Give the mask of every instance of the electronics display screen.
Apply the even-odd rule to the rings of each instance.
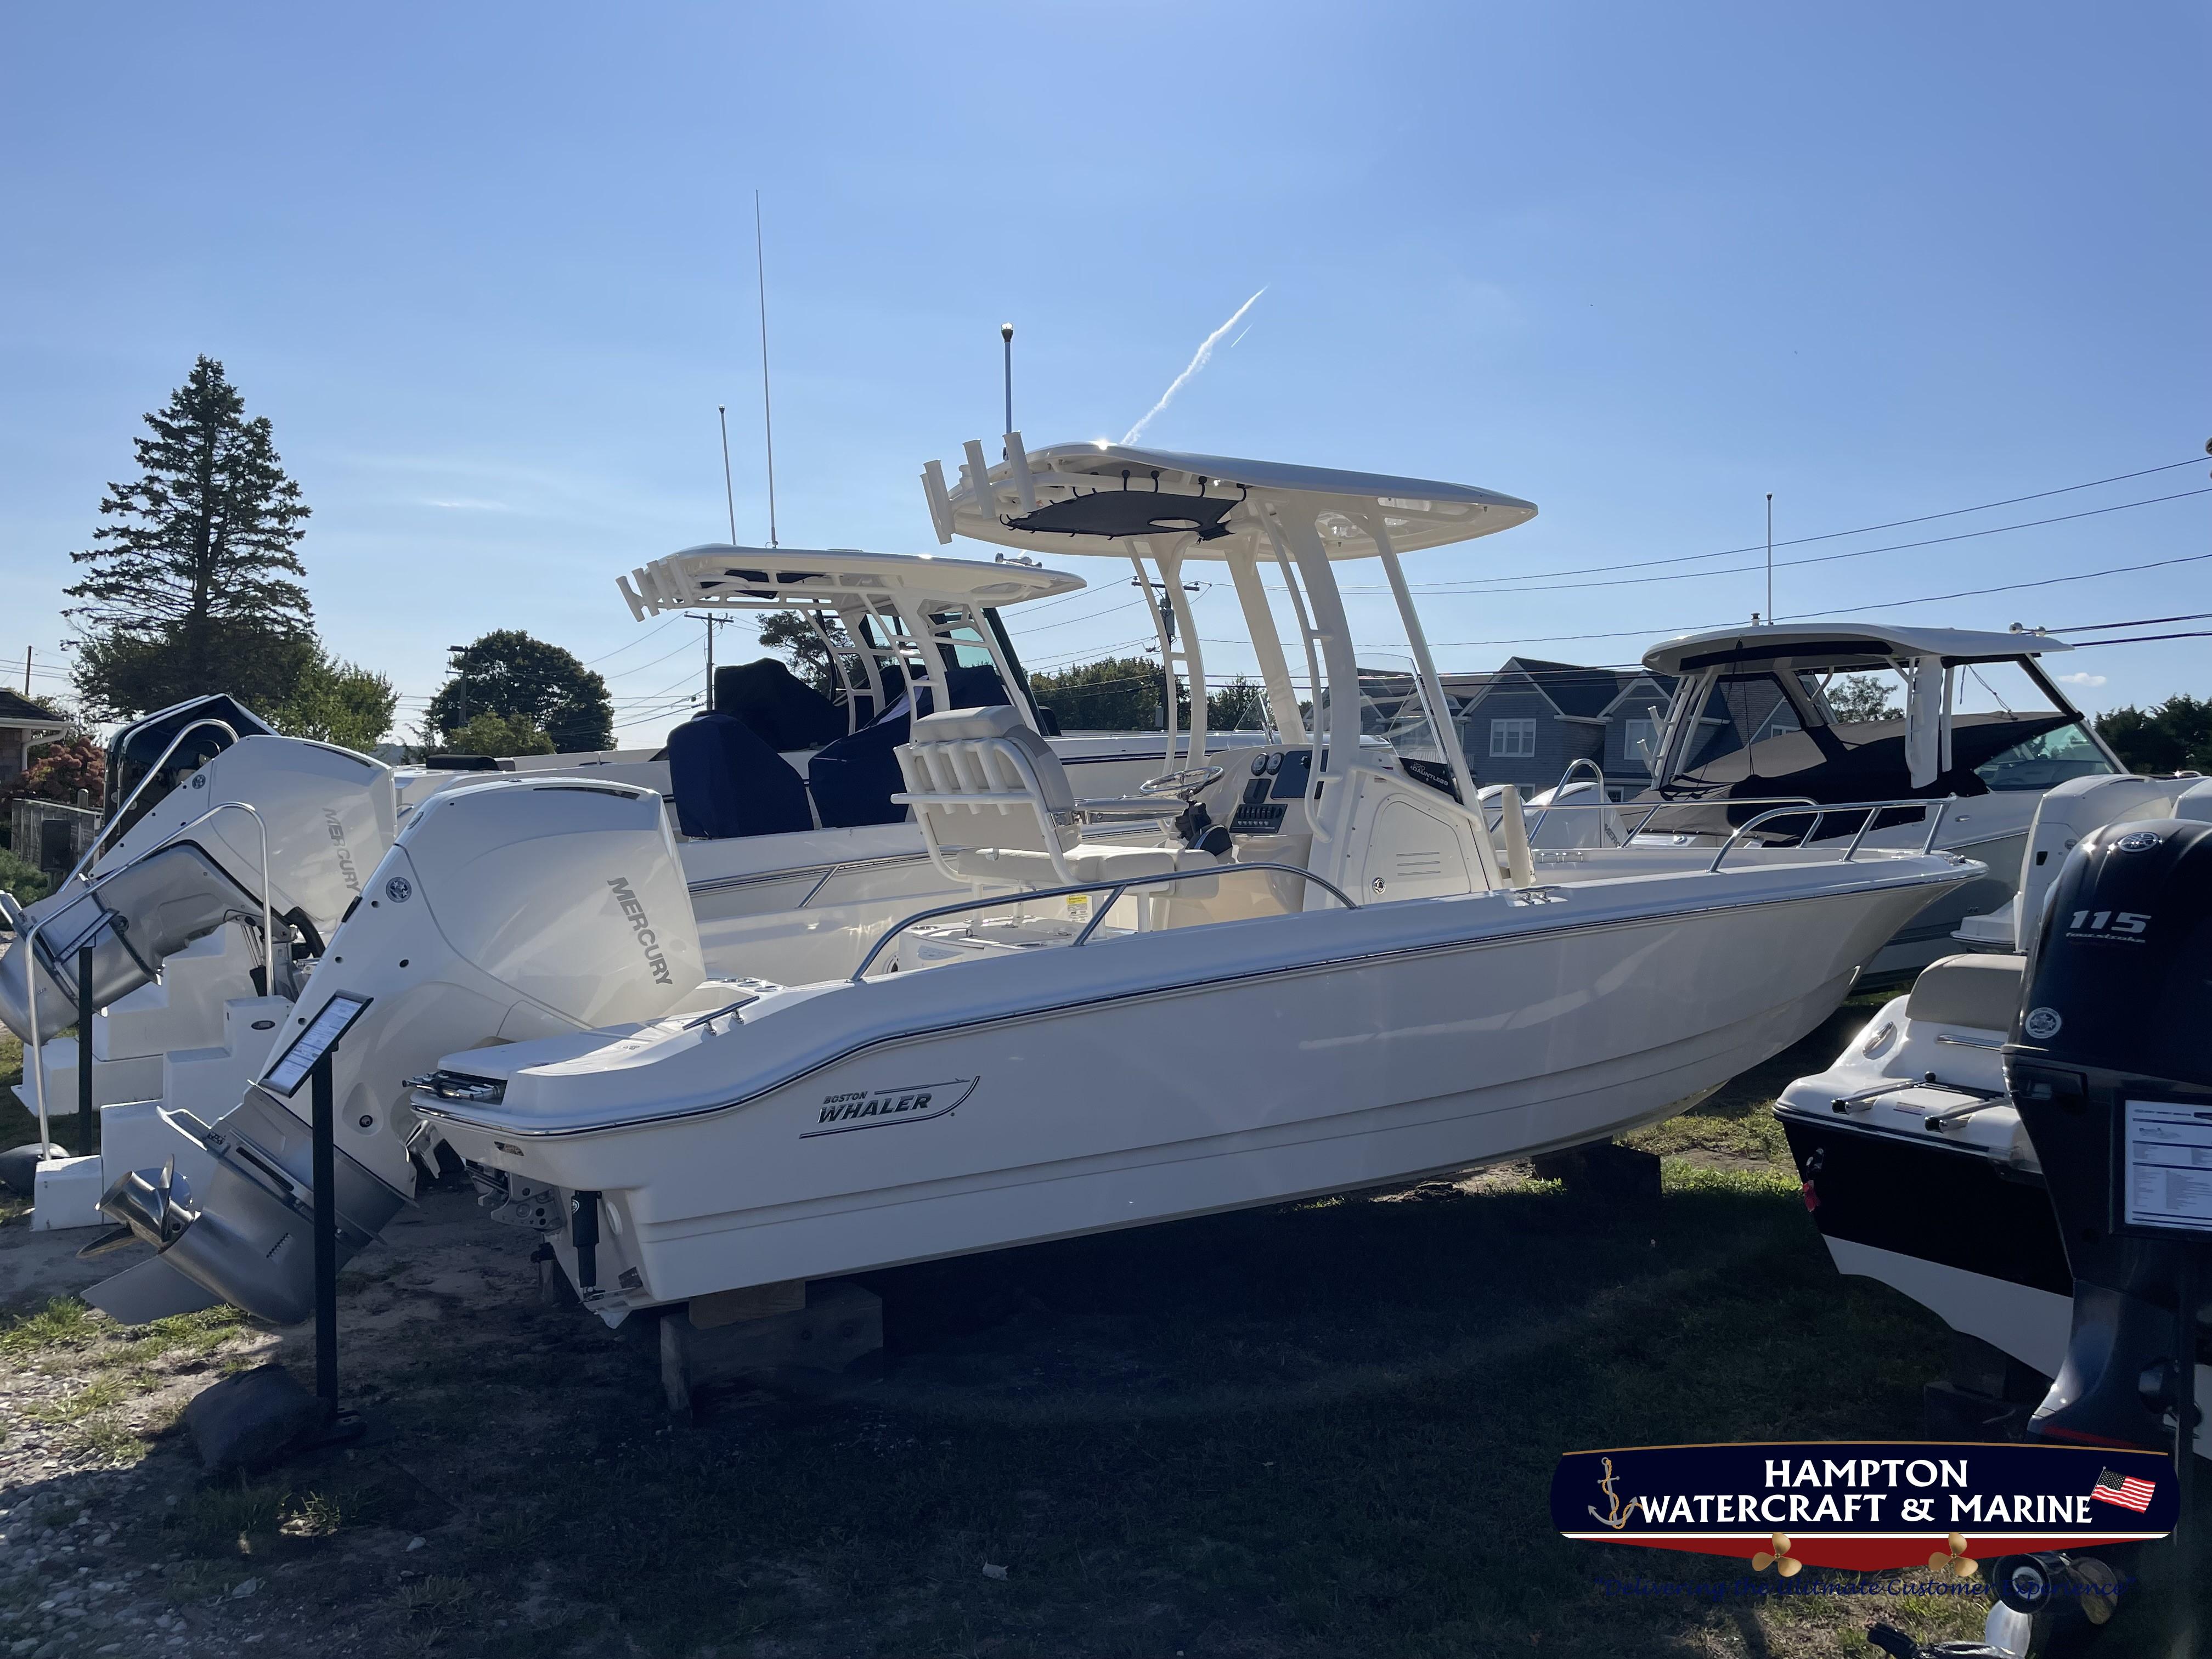
[[[289,1097],[295,1094],[319,1061],[324,1057],[370,1005],[371,999],[341,994],[334,994],[302,1031],[298,1034],[270,1067],[261,1080],[264,1086]]]

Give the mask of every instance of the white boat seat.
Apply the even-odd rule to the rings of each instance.
[[[893,799],[913,806],[933,862],[949,877],[965,883],[1007,883],[1038,887],[1131,879],[1189,868],[1212,868],[1218,861],[1212,855],[1171,848],[1137,848],[1083,840],[1083,803],[1076,798],[1057,754],[1010,706],[994,706],[927,715],[913,722],[909,741],[896,751],[908,788]],[[1161,801],[1163,817],[1181,811],[1180,801]]]
[[[1942,958],[1924,968],[1912,985],[1906,1013],[1915,1022],[1995,1031],[2010,1031],[2021,994],[2026,957],[2017,955],[1970,953]]]

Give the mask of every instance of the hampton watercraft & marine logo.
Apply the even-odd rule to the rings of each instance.
[[[980,1083],[980,1077],[924,1085],[837,1093],[823,1097],[817,1127],[803,1131],[799,1138],[806,1139],[901,1123],[923,1122],[948,1115],[967,1099]]]
[[[1927,1565],[1963,1578],[1975,1575],[1978,1561],[2015,1554],[2154,1540],[2172,1532],[2179,1504],[2172,1463],[2163,1454],[2099,1447],[1938,1443],[1779,1443],[1630,1448],[1567,1453],[1555,1474],[1550,1498],[1554,1526],[1571,1539],[1750,1559],[1755,1570],[1793,1577],[1804,1565],[1870,1571]]]

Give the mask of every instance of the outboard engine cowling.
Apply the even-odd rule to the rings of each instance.
[[[264,830],[268,851],[267,891],[280,943],[288,937],[287,917],[318,940],[327,938],[361,894],[366,873],[386,854],[396,834],[397,808],[390,768],[337,745],[252,732],[222,744],[182,782],[134,805],[135,821],[85,873],[24,910],[15,940],[0,957],[0,1025],[28,1037],[27,996],[37,978],[43,1036],[74,1019],[76,950],[94,946],[94,1002],[104,1006],[155,977],[163,957],[233,919],[259,927]],[[40,959],[35,976],[28,957],[33,948]],[[246,802],[255,813],[220,807]],[[33,925],[39,929],[33,946],[23,943]]]
[[[150,1202],[160,1171],[137,1171],[112,1186],[100,1208],[161,1252],[86,1293],[92,1304],[129,1323],[219,1298],[279,1323],[301,1319],[312,1310],[313,1176],[307,1123],[312,1093],[283,1064],[289,1045],[337,1002],[361,1005],[331,1058],[340,1262],[371,1241],[411,1194],[420,1143],[407,1080],[455,1051],[656,1018],[698,988],[705,969],[687,887],[659,793],[632,786],[504,776],[434,795],[417,811],[368,880],[363,902],[333,934],[295,1008],[260,1084],[212,1127],[176,1113],[168,1121],[204,1146],[216,1166],[205,1191]]]
[[[2212,823],[2166,818],[2106,825],[2079,842],[2053,884],[2005,1061],[2008,1085],[2043,1167],[2075,1281],[2072,1335],[2063,1370],[2031,1423],[2031,1432],[2055,1438],[2158,1449],[2173,1443],[2168,1414],[2195,1387],[2195,1366],[2209,1357],[2203,1327],[2191,1317],[2192,1342],[2179,1342],[2180,1302],[2196,1275],[2191,1259],[2212,1249]],[[2145,1158],[2142,1147],[2156,1139],[2172,1149]],[[2165,1114],[2153,1128],[2145,1107]],[[2130,1147],[2130,1102],[2137,1113]]]

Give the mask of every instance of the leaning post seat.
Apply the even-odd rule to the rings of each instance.
[[[679,831],[688,836],[721,839],[805,831],[814,828],[805,786],[796,771],[745,722],[728,714],[706,713],[694,717],[669,732],[666,751]]]
[[[824,827],[844,828],[902,822],[907,809],[893,799],[903,779],[894,751],[909,738],[908,696],[902,694],[891,708],[868,726],[826,746],[808,761],[807,775],[814,803]],[[996,672],[986,666],[943,670],[945,695],[955,710],[1009,703],[1009,697]],[[933,690],[925,684],[915,695],[927,709],[933,707]]]
[[[1057,754],[1011,707],[1002,705],[925,716],[913,721],[910,741],[896,752],[908,787],[893,799],[913,806],[934,865],[950,878],[972,885],[1003,882],[1031,888],[1170,874],[1181,868],[1210,868],[1217,862],[1210,854],[1085,842],[1082,838],[1083,803],[1076,799]],[[1164,815],[1172,813],[1180,803],[1163,802]]]

